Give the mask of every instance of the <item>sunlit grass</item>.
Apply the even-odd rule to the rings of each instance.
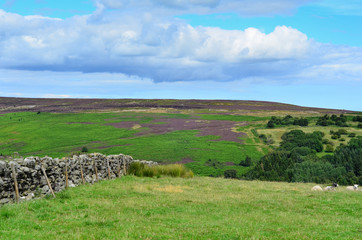
[[[94,185],[84,185],[58,194],[56,199],[43,199],[0,208],[0,239],[337,239],[360,239],[362,228],[360,219],[362,210],[362,192],[348,192],[342,188],[334,192],[311,192],[312,184],[286,183],[230,180],[215,178],[197,177],[189,179],[179,178],[143,178],[126,176],[120,179],[100,182]]]
[[[193,172],[185,167],[184,165],[180,164],[179,164],[157,165],[153,166],[146,165],[142,163],[138,162],[132,162],[129,167],[128,174],[133,175],[140,177],[155,177],[168,176],[175,177],[190,178],[194,177],[194,176]]]

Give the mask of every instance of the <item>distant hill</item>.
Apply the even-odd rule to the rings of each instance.
[[[162,163],[183,163],[197,175],[208,176],[223,176],[225,172],[233,170],[236,176],[244,175],[257,165],[260,159],[278,149],[284,140],[282,135],[293,130],[301,130],[308,134],[315,132],[321,132],[322,137],[312,141],[317,141],[316,153],[300,148],[296,154],[293,149],[293,162],[300,162],[305,159],[316,162],[320,158],[331,155],[343,145],[347,145],[352,139],[362,136],[361,123],[353,120],[359,115],[352,111],[304,107],[274,102],[218,100],[183,100],[161,99],[64,99],[0,98],[0,159],[11,157],[16,152],[23,156],[37,156],[64,157],[78,153],[86,149],[90,152],[99,152],[106,155],[123,153],[139,159],[150,160]],[[270,180],[278,180],[280,176],[272,171],[280,169],[271,167],[269,171],[264,172],[258,171],[250,177],[256,178],[260,175]],[[357,169],[354,176],[348,168],[339,179],[351,181],[360,176]],[[326,178],[313,180],[325,182],[332,178],[327,173]],[[326,126],[320,126],[321,118],[326,119]],[[286,181],[295,179],[289,176],[281,178]],[[297,143],[303,147],[307,147],[311,144]],[[333,158],[328,169],[333,169]],[[297,175],[297,169],[288,169]],[[290,154],[282,159],[290,159]],[[334,121],[342,118],[344,122]],[[303,167],[310,169],[311,164]],[[301,124],[296,121],[308,124]]]
[[[299,112],[339,114],[344,113],[351,113],[354,111],[305,107],[275,102],[257,101],[231,100],[187,100],[165,99],[61,99],[39,98],[24,98],[0,97],[0,113],[20,112],[29,111],[38,112],[64,112],[103,111],[121,109],[148,108],[165,108],[177,110],[183,110],[192,109],[197,110],[208,109],[216,111],[222,111],[225,113],[232,113],[256,111],[284,111]]]

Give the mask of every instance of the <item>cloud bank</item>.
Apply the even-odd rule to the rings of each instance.
[[[241,13],[245,11],[249,14],[269,14],[288,11],[308,1],[293,1],[281,0],[277,1],[191,0],[143,0],[137,1],[97,0],[98,10],[91,15],[75,16],[64,20],[39,16],[22,16],[0,10],[0,68],[36,71],[78,72],[90,73],[97,72],[118,73],[153,80],[157,82],[194,81],[231,81],[254,78],[259,79],[273,79],[283,81],[305,77],[324,79],[328,76],[333,79],[339,80],[348,75],[349,79],[359,81],[362,70],[362,48],[342,47],[317,43],[298,30],[285,26],[277,26],[272,33],[266,34],[255,28],[248,28],[244,30],[225,30],[213,27],[194,27],[171,16],[176,12],[189,11],[193,8],[197,13],[226,11],[233,9]],[[165,14],[161,9],[169,9]]]

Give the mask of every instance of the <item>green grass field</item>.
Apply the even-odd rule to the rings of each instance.
[[[142,159],[156,161],[162,163],[170,163],[179,162],[184,163],[198,175],[205,176],[221,176],[227,169],[236,169],[239,175],[245,173],[248,168],[237,165],[249,155],[255,163],[260,157],[278,147],[283,133],[295,129],[300,129],[306,132],[321,131],[325,133],[325,137],[337,147],[342,143],[346,143],[351,139],[344,135],[345,142],[331,139],[330,130],[337,131],[341,127],[331,126],[325,127],[315,126],[316,117],[309,117],[311,124],[307,127],[292,126],[280,127],[273,129],[266,128],[266,123],[269,117],[245,115],[187,114],[140,112],[129,112],[93,113],[43,113],[29,112],[0,114],[0,155],[11,155],[15,152],[19,152],[23,156],[39,156],[64,157],[79,151],[86,146],[90,152],[99,152],[105,154],[117,154],[121,153],[130,155],[137,159]],[[247,134],[241,138],[243,143],[231,141],[215,141],[220,137],[215,135],[197,136],[201,131],[197,130],[179,130],[158,134],[136,135],[149,129],[145,127],[119,128],[106,124],[121,122],[135,122],[139,127],[143,124],[166,124],[159,119],[193,119],[211,121],[217,120],[222,121],[229,120],[241,125],[247,123],[247,125],[235,127],[233,131]],[[362,136],[362,130],[357,128],[355,123],[349,122],[353,127],[344,128],[350,133]],[[268,145],[259,139],[259,134],[264,134],[271,137],[275,143]],[[328,153],[322,152],[317,154],[321,156]]]
[[[313,184],[285,183],[232,180],[217,178],[197,177],[189,179],[163,177],[159,178],[141,178],[129,176],[119,179],[100,182],[94,185],[84,185],[58,193],[56,199],[46,198],[14,205],[6,205],[0,208],[0,239],[229,239],[361,239],[362,229],[361,217],[362,209],[362,192],[348,192],[341,188],[334,192],[310,192]]]
[[[0,115],[0,154],[5,155],[10,155],[14,152],[18,152],[23,156],[35,155],[40,156],[63,157],[81,150],[83,146],[87,146],[89,152],[99,152],[105,154],[117,154],[121,153],[130,155],[137,159],[151,160],[163,163],[182,162],[185,158],[193,161],[186,164],[195,174],[207,176],[221,176],[226,169],[235,169],[241,174],[249,169],[236,165],[248,155],[256,161],[267,151],[265,147],[257,145],[247,136],[243,138],[245,144],[229,141],[212,141],[220,137],[211,135],[207,136],[198,136],[199,130],[180,130],[162,134],[134,135],[139,132],[147,130],[146,128],[117,128],[105,124],[126,121],[133,121],[140,124],[144,123],[163,124],[162,122],[151,122],[160,118],[200,119],[200,116],[193,116],[185,114],[151,113],[126,112],[118,113],[63,113],[59,114],[49,113],[12,113]],[[227,120],[245,122],[262,121],[266,118],[247,116],[200,115],[203,120]]]

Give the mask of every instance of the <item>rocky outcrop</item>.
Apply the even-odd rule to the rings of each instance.
[[[16,179],[18,187],[19,199],[24,200],[43,195],[51,194],[51,190],[58,192],[64,189],[68,186],[73,187],[83,183],[93,183],[100,180],[116,178],[125,175],[127,169],[132,162],[137,161],[150,165],[155,165],[155,162],[135,160],[130,156],[121,154],[117,155],[104,155],[97,153],[89,154],[60,159],[47,157],[28,157],[24,159],[14,159],[12,162],[0,161],[0,204],[12,202],[16,200],[15,182],[12,171],[15,170]]]

